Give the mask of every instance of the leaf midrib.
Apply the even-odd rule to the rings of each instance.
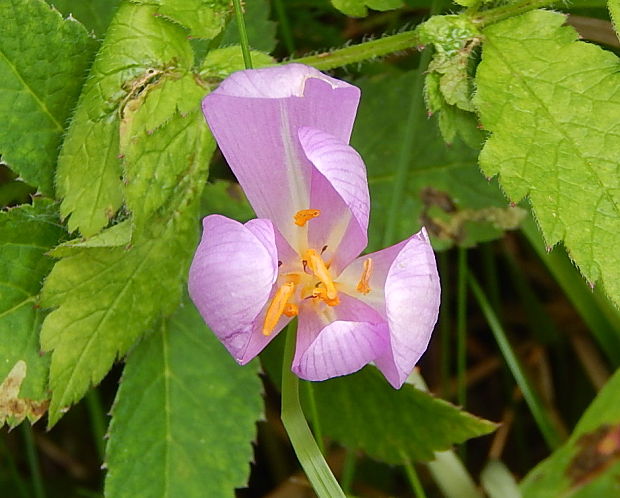
[[[18,70],[6,54],[5,51],[0,48],[0,55],[14,74],[17,79],[28,92],[44,113],[48,116],[59,132],[62,132],[64,128],[56,118],[50,111],[47,106],[27,83]]]

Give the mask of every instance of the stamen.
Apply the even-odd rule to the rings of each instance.
[[[304,254],[304,259],[309,267],[317,278],[322,282],[325,287],[326,295],[331,301],[337,297],[337,291],[329,271],[320,255],[314,249],[308,249]]]
[[[333,298],[328,297],[326,290],[323,286],[319,286],[314,289],[311,297],[318,298],[330,306],[336,306],[340,304],[339,296],[337,295]]]
[[[264,321],[262,333],[266,336],[268,336],[272,333],[281,317],[285,312],[288,303],[287,302],[293,294],[295,290],[295,283],[291,282],[286,282],[277,290],[267,310]]]
[[[359,282],[356,288],[357,291],[363,294],[368,294],[371,290],[369,284],[370,279],[372,275],[373,266],[373,262],[371,258],[367,258],[363,263],[363,271]]]
[[[303,227],[310,220],[319,216],[321,211],[317,209],[305,209],[297,212],[294,216],[294,221],[297,226]]]

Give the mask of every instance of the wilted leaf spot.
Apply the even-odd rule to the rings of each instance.
[[[609,467],[620,459],[620,424],[612,425],[606,424],[591,432],[585,434],[578,439],[577,444],[580,448],[578,452],[572,460],[567,470],[567,474],[571,480],[573,487],[580,487],[597,477]]]
[[[46,411],[49,403],[47,400],[43,401],[35,401],[18,397],[21,385],[27,374],[27,364],[22,360],[18,360],[0,386],[0,426],[7,422],[12,426],[17,425],[27,417],[32,421],[38,420]]]

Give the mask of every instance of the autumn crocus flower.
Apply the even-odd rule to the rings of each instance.
[[[348,144],[360,95],[359,89],[305,65],[289,65],[234,73],[202,101],[205,117],[222,151],[259,218],[243,224],[219,215],[207,216],[203,222],[203,236],[191,266],[189,284],[190,295],[208,325],[240,365],[252,360],[283,328],[294,316],[298,316],[298,334],[292,369],[301,379],[320,380],[351,373],[373,361],[393,386],[399,389],[426,348],[438,314],[440,287],[434,256],[424,229],[397,245],[371,254],[359,256],[366,246],[370,203],[364,162]]]

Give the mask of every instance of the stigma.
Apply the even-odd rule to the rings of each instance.
[[[309,249],[305,251],[303,260],[314,275],[321,283],[325,290],[325,296],[330,300],[335,300],[338,294],[334,282],[328,269],[320,254],[314,249]]]

